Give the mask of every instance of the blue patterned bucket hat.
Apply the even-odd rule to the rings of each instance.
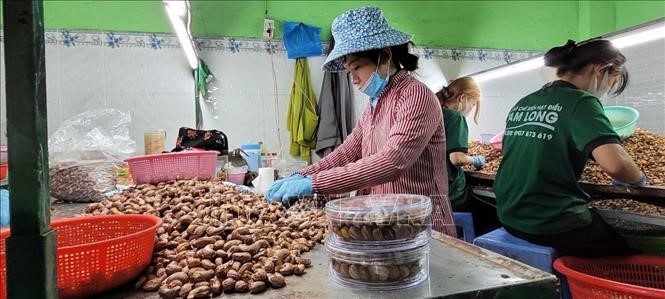
[[[335,40],[335,44],[333,49],[329,54],[322,67],[324,71],[338,72],[344,70],[344,55],[370,50],[379,49],[403,44],[412,40],[413,35],[401,32],[390,27],[381,10],[376,7],[364,7],[348,11],[336,17],[332,24],[332,33]]]

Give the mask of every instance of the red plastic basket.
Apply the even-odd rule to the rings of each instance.
[[[110,290],[126,283],[139,275],[149,264],[152,257],[156,235],[156,229],[163,223],[160,218],[148,215],[110,215],[73,218],[56,220],[51,224],[57,235],[57,284],[60,298],[79,298],[92,296]],[[11,234],[7,228],[0,232],[0,299],[6,298],[6,277],[5,240]]]
[[[140,156],[127,159],[130,171],[135,184],[140,184],[149,183],[154,184],[165,181],[169,181],[179,179],[187,179],[198,178],[204,180],[213,178],[215,174],[218,152],[214,151],[189,151],[187,152],[181,152]]]
[[[665,298],[665,258],[658,256],[637,255],[637,256],[602,258],[583,258],[566,256],[556,259],[553,265],[555,269],[566,276],[573,298],[583,299],[608,298],[636,299],[640,298],[649,299]]]
[[[0,180],[1,180],[5,179],[8,173],[8,164],[0,164]]]

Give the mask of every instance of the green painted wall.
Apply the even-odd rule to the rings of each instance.
[[[578,40],[582,40],[602,35],[606,33],[614,31],[616,15],[615,17],[615,4],[611,1],[579,1],[579,31]]]
[[[113,1],[103,0],[44,0],[45,27],[50,28],[82,29],[126,31],[159,32],[171,32],[171,28],[161,1],[117,0]]]
[[[649,21],[665,17],[665,1],[579,1],[579,39],[583,40],[589,38],[603,35],[634,26]]]
[[[665,1],[659,0],[657,1],[616,1],[616,17],[615,30],[623,29],[632,26],[638,25],[648,20],[652,20],[665,17]]]
[[[61,1],[45,0],[44,6],[45,16],[45,25],[49,28],[71,28],[94,29],[125,31],[170,32],[171,28],[162,3],[161,1],[134,1],[128,0],[116,1]]]
[[[327,39],[330,35],[329,27],[334,17],[346,10],[366,5],[373,5],[381,7],[392,24],[401,30],[415,34],[415,43],[422,45],[440,45],[449,46],[544,50],[569,38],[582,39],[611,32],[665,16],[665,2],[661,1],[310,1],[292,1],[268,0],[268,15],[277,21],[278,27],[285,20],[300,21],[322,27],[322,38]],[[128,31],[161,32],[172,32],[160,1],[122,0],[73,1],[63,0],[45,0],[45,21],[47,28],[59,28]],[[193,30],[196,35],[217,35],[247,37],[260,37],[265,8],[265,1],[227,1],[193,0]]]
[[[322,27],[322,38],[327,39],[330,35],[329,27],[334,17],[347,10],[365,5],[374,5],[382,8],[390,23],[401,30],[415,34],[416,44],[433,45],[529,49],[539,49],[547,47],[570,36],[577,36],[577,3],[566,1],[527,2],[521,1],[282,1],[268,1],[268,15],[279,22],[286,20],[300,21]],[[264,1],[225,2],[200,1],[193,4],[195,19],[193,30],[198,34],[216,35],[247,36],[257,37],[261,35],[264,12]]]

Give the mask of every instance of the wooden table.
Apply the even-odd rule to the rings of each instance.
[[[393,291],[370,291],[344,287],[331,281],[328,266],[328,256],[323,245],[317,246],[305,256],[311,259],[313,267],[308,269],[304,276],[287,276],[287,287],[280,289],[272,289],[258,295],[251,295],[251,298],[446,298],[454,299],[491,298],[559,299],[557,278],[553,275],[454,238],[434,232],[431,241],[429,263],[429,278],[421,284],[411,288]],[[159,299],[157,292],[149,293],[132,289],[129,285],[96,297],[102,299],[120,298],[133,299]],[[86,204],[54,204],[54,218],[70,217],[81,212]],[[223,294],[220,298],[249,298],[249,294]]]

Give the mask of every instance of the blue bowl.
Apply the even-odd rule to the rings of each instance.
[[[605,114],[610,121],[614,131],[618,134],[621,139],[625,139],[633,135],[637,127],[637,122],[640,116],[639,112],[635,109],[631,107],[623,106],[608,106],[604,108]]]

